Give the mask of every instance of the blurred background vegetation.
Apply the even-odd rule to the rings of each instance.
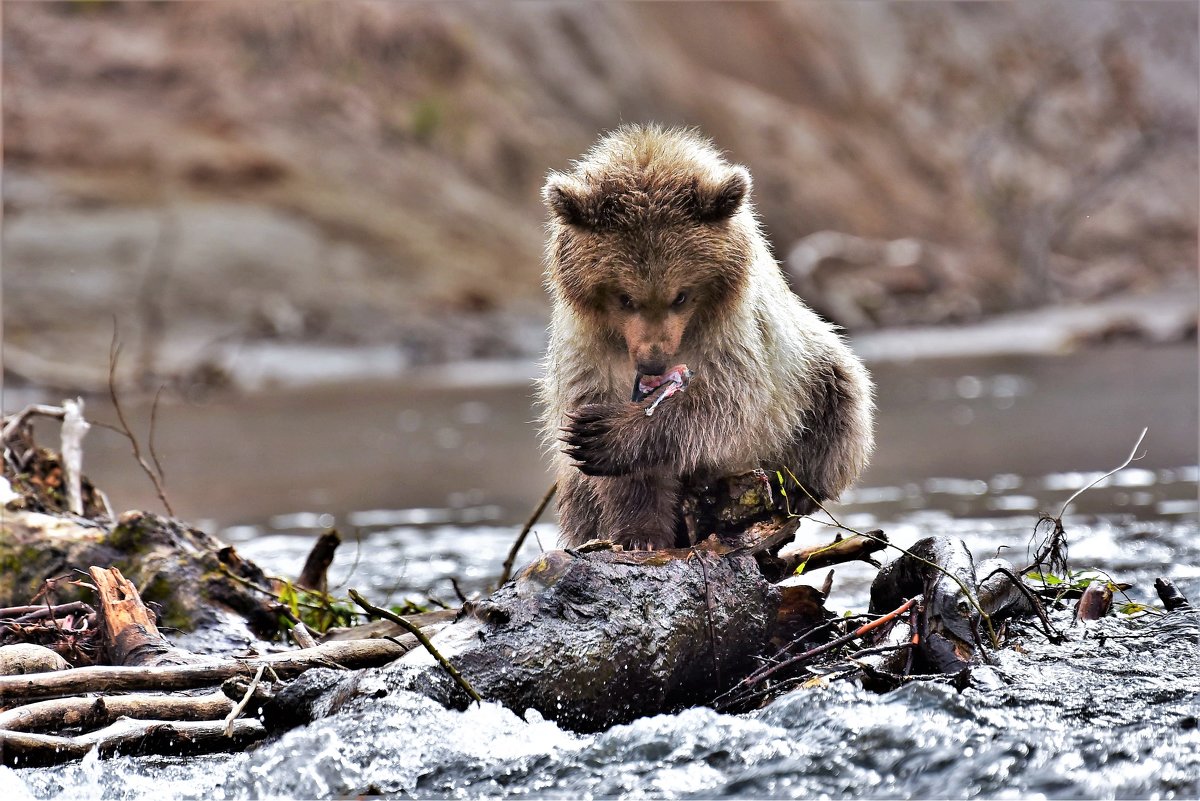
[[[948,3],[528,4],[263,1],[154,3],[5,3],[3,29],[5,357],[10,378],[87,387],[103,382],[114,314],[126,345],[126,370],[212,382],[221,380],[229,345],[262,341],[399,346],[393,359],[402,365],[539,354],[547,309],[540,283],[543,212],[537,193],[546,173],[583,152],[600,133],[628,120],[696,125],[753,172],[758,211],[794,285],[819,311],[855,332],[885,326],[963,321],[1006,310],[1172,288],[1194,292],[1197,263],[1197,11],[1194,3]]]

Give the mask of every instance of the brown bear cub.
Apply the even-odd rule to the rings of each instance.
[[[568,548],[599,537],[629,548],[662,548],[688,544],[681,506],[684,492],[722,477],[759,469],[793,475],[816,499],[836,498],[861,472],[873,447],[872,384],[865,369],[831,325],[820,319],[790,290],[762,235],[750,199],[751,179],[745,168],[729,164],[708,140],[691,131],[627,125],[606,136],[567,173],[551,173],[542,193],[549,210],[546,283],[553,300],[549,350],[539,389],[544,437],[555,449],[561,541]],[[794,512],[803,493],[789,492]]]

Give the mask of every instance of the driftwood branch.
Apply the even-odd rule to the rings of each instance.
[[[90,605],[81,601],[75,601],[70,603],[55,605],[30,605],[4,608],[0,610],[0,631],[4,627],[13,624],[24,624],[52,617],[57,618],[65,615],[78,613],[91,614],[95,611]]]
[[[0,731],[42,732],[64,729],[91,729],[111,724],[122,718],[170,720],[222,720],[233,707],[233,702],[221,692],[198,696],[178,696],[143,694],[117,695],[106,697],[77,697],[49,700],[18,707],[0,713]]]
[[[82,494],[82,466],[83,452],[82,441],[90,427],[83,415],[84,402],[82,398],[63,401],[64,415],[61,430],[61,459],[69,511],[79,516],[85,512]]]
[[[266,668],[266,664],[260,664],[254,676],[239,702],[232,708],[224,719],[226,736],[231,736],[235,722],[253,699],[263,677]]]
[[[796,572],[802,565],[806,572],[838,564],[854,561],[873,562],[872,554],[884,549],[889,544],[883,530],[875,530],[861,534],[855,534],[849,537],[843,537],[839,534],[834,541],[825,545],[809,547],[782,558],[785,571],[789,573]]]
[[[315,667],[354,669],[379,666],[392,661],[415,647],[415,643],[384,639],[324,643],[314,648],[264,656],[246,660],[226,659],[210,663],[159,667],[124,667],[96,666],[28,676],[0,676],[0,705],[11,705],[35,700],[90,693],[188,690],[213,686],[235,676],[252,677],[260,664],[265,664],[281,678],[290,678]]]
[[[62,420],[66,413],[63,408],[41,404],[35,404],[26,407],[7,418],[0,434],[0,438],[6,444],[24,424],[33,416],[43,416],[53,419]]]
[[[67,737],[19,732],[0,732],[0,763],[12,767],[24,767],[53,765],[80,759],[96,748],[103,758],[125,754],[160,754],[173,756],[239,750],[266,736],[266,730],[258,720],[238,720],[227,736],[224,722],[139,721],[126,719],[119,721],[101,730],[76,737]]]

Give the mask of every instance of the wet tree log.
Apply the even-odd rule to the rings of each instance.
[[[706,703],[742,677],[769,645],[781,614],[783,594],[764,578],[753,553],[731,549],[712,539],[693,549],[641,552],[568,550],[547,553],[487,599],[465,607],[458,621],[432,637],[432,645],[456,666],[480,695],[522,713],[529,707],[573,730],[592,731],[645,715]],[[428,652],[417,648],[393,664],[369,673],[393,690],[414,690],[453,707],[465,708],[470,699]],[[828,613],[816,602],[811,608],[817,623]]]
[[[27,703],[37,700],[90,693],[189,690],[215,686],[235,676],[253,676],[260,665],[264,665],[281,679],[292,678],[314,667],[332,667],[344,670],[366,668],[391,662],[411,650],[416,643],[414,638],[409,641],[382,639],[325,643],[312,648],[243,659],[216,659],[200,664],[151,667],[127,667],[95,666],[22,676],[0,676],[0,706]]]

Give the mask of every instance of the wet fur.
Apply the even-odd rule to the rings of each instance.
[[[831,326],[816,316],[789,289],[762,236],[750,202],[751,180],[744,168],[728,164],[707,140],[691,131],[628,125],[605,137],[566,174],[552,173],[542,194],[552,214],[548,230],[546,283],[554,305],[547,360],[539,388],[545,441],[554,450],[562,544],[570,546],[601,537],[631,547],[672,547],[680,533],[680,494],[687,485],[756,468],[790,470],[817,499],[835,498],[862,472],[872,448],[872,385],[864,368]],[[687,390],[662,403],[651,418],[629,399],[637,359],[660,359],[687,364],[696,373]],[[637,314],[623,308],[621,299],[637,295]],[[686,309],[674,307],[682,287]]]

